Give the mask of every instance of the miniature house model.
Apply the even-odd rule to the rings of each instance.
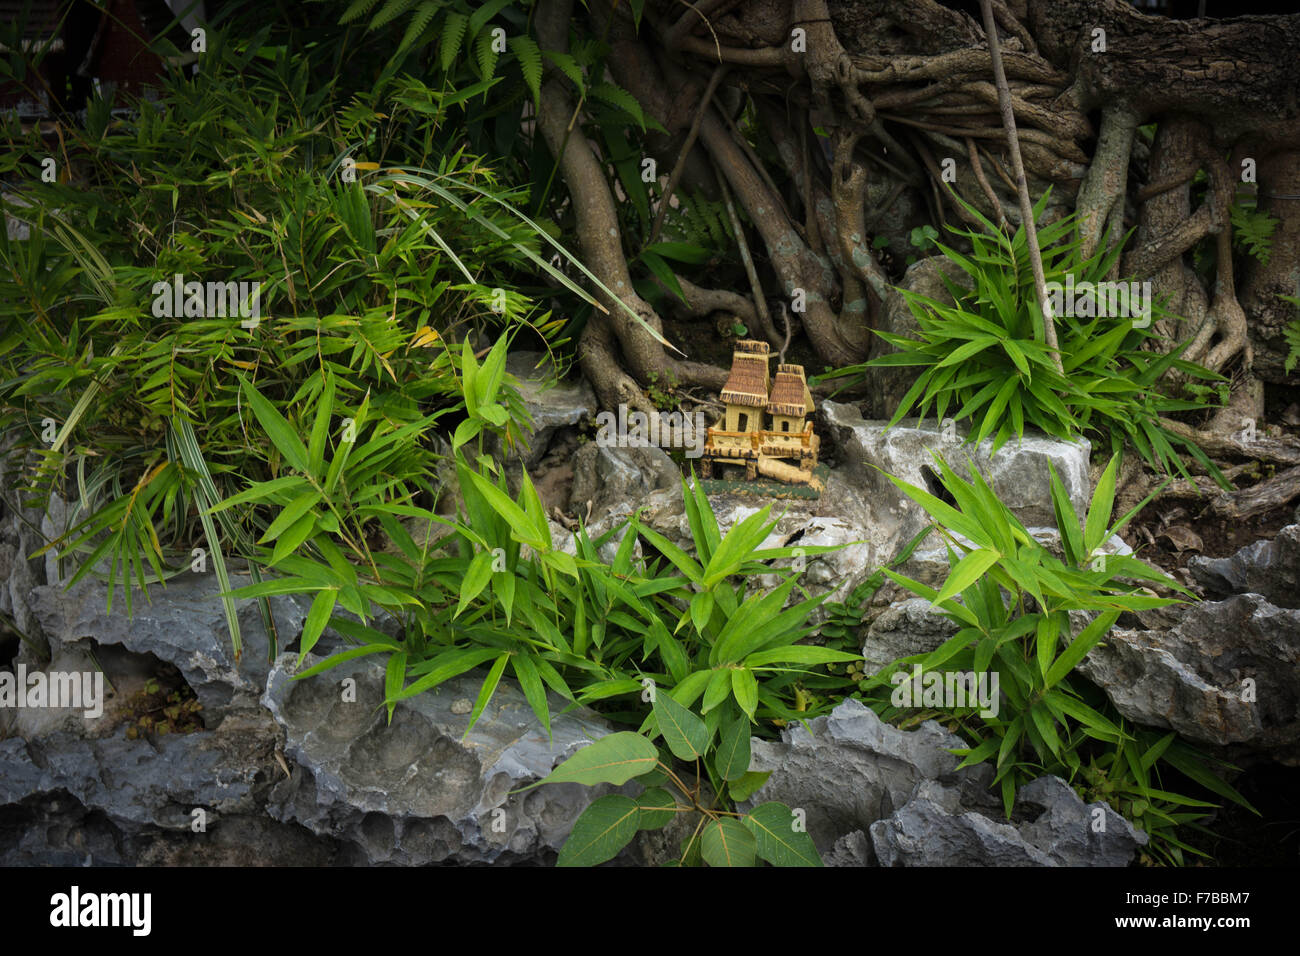
[[[712,478],[715,465],[744,466],[747,480],[755,480],[759,474],[784,482],[804,484],[820,489],[820,483],[814,475],[820,441],[808,418],[815,409],[802,365],[778,364],[775,380],[769,378],[769,345],[763,341],[741,340],[736,343],[731,372],[719,396],[725,407],[724,414],[708,432],[703,454],[702,469],[704,477]]]

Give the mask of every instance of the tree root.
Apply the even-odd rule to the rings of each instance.
[[[1161,491],[1154,500],[1171,499],[1202,499],[1207,501],[1209,513],[1221,518],[1242,519],[1265,513],[1286,505],[1300,497],[1300,466],[1288,469],[1247,488],[1225,493],[1208,477],[1196,476],[1193,482],[1177,481]]]
[[[1159,422],[1162,427],[1171,433],[1194,443],[1211,458],[1256,460],[1273,464],[1288,466],[1300,465],[1300,440],[1260,437],[1252,442],[1244,442],[1218,432],[1198,429],[1175,420],[1160,417]]]

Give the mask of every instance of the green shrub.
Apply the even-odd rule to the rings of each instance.
[[[969,256],[936,241],[937,248],[971,278],[971,289],[942,276],[955,304],[949,305],[909,290],[900,290],[920,326],[919,338],[876,332],[898,350],[837,374],[851,374],[865,367],[915,367],[921,373],[892,416],[891,426],[912,411],[971,422],[970,440],[981,441],[992,434],[995,448],[1030,425],[1067,440],[1083,434],[1108,442],[1114,452],[1128,444],[1156,469],[1188,476],[1179,452],[1187,452],[1223,481],[1214,465],[1195,444],[1163,428],[1158,419],[1168,413],[1206,408],[1200,401],[1173,398],[1161,392],[1161,379],[1173,368],[1195,379],[1223,380],[1203,368],[1178,358],[1187,342],[1163,354],[1143,347],[1159,339],[1151,327],[1135,327],[1130,317],[1059,315],[1056,320],[1064,374],[1058,373],[1045,342],[1023,226],[1010,236],[982,217],[984,232],[949,228],[972,244]],[[1085,259],[1071,216],[1039,229],[1046,282],[1104,282],[1121,253],[1123,243]],[[1149,318],[1152,327],[1166,314],[1163,305],[1153,301]],[[1044,195],[1034,211],[1039,217],[1050,196]]]
[[[1170,605],[1178,599],[1158,596],[1144,583],[1188,595],[1177,582],[1131,555],[1106,554],[1100,549],[1146,502],[1111,525],[1118,457],[1113,457],[1101,477],[1082,527],[1062,483],[1052,470],[1051,491],[1063,555],[1059,557],[1033,538],[971,465],[968,483],[938,458],[936,462],[952,505],[895,477],[890,480],[931,515],[935,530],[948,544],[950,574],[937,590],[886,568],[886,575],[936,606],[959,630],[934,652],[901,660],[862,684],[865,692],[886,719],[902,715],[884,688],[918,664],[923,672],[995,673],[1009,712],[986,713],[978,707],[926,708],[918,716],[944,716],[971,743],[960,766],[990,761],[1009,817],[1018,787],[1037,776],[1054,773],[1070,781],[1089,799],[1102,799],[1153,838],[1149,852],[1165,862],[1183,863],[1183,851],[1205,856],[1177,836],[1178,828],[1204,819],[1209,803],[1169,792],[1161,782],[1161,764],[1222,796],[1249,807],[1242,797],[1209,769],[1207,760],[1172,734],[1128,729],[1102,693],[1072,672],[1103,639],[1122,613]]]
[[[558,325],[517,289],[521,279],[543,274],[590,301],[591,297],[547,259],[553,249],[570,258],[539,225],[518,211],[526,196],[499,184],[491,167],[449,142],[443,121],[466,106],[410,78],[381,78],[365,99],[336,112],[302,56],[275,49],[237,51],[220,31],[211,30],[202,73],[165,77],[157,101],[139,100],[116,112],[102,99],[91,103],[84,135],[58,163],[71,166],[76,182],[43,182],[36,161],[44,149],[34,135],[4,159],[10,174],[21,174],[21,202],[6,202],[6,213],[30,226],[30,240],[0,240],[0,426],[40,462],[28,476],[28,492],[39,505],[54,491],[73,503],[70,528],[51,546],[82,575],[99,574],[126,597],[189,566],[192,547],[201,543],[227,591],[229,560],[251,561],[250,573],[260,579],[254,544],[267,526],[256,513],[201,514],[248,481],[274,480],[287,466],[274,446],[250,428],[242,375],[282,412],[291,430],[307,433],[329,391],[331,411],[338,419],[374,417],[403,432],[405,452],[386,475],[395,497],[407,496],[434,472],[433,438],[463,414],[461,353],[447,342],[525,333],[549,347],[558,343]],[[165,289],[177,273],[189,280],[260,283],[256,318],[155,309],[158,283]],[[505,381],[496,425],[511,441],[520,441],[524,412]],[[236,652],[241,644],[232,602],[225,607]],[[349,171],[343,167],[363,142],[372,144]],[[381,159],[403,164],[376,169]]]

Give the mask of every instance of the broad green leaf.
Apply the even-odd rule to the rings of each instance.
[[[539,783],[553,783],[574,782],[590,786],[601,783],[621,785],[633,778],[652,771],[658,761],[658,751],[653,742],[638,733],[624,731],[607,735],[580,750],[557,767]]]
[[[1120,459],[1117,455],[1112,457],[1105,470],[1099,479],[1089,508],[1085,526],[1085,547],[1089,553],[1095,551],[1104,541],[1113,509],[1116,483],[1116,475]]]
[[[704,755],[707,747],[709,735],[704,721],[673,699],[669,693],[662,692],[655,695],[653,710],[659,729],[663,733],[665,742],[673,754],[680,759],[689,761]]]
[[[403,652],[392,654],[387,663],[385,677],[385,697],[387,712],[387,722],[391,725],[394,712],[397,701],[395,695],[401,690],[406,672],[407,654]]]
[[[726,781],[737,781],[748,772],[751,754],[749,721],[738,715],[721,726],[720,741],[715,757],[715,768]]]
[[[550,713],[544,685],[531,655],[524,650],[511,655],[512,668],[534,713],[542,724],[549,739],[551,735]]]
[[[335,383],[333,377],[327,377],[325,386],[317,408],[308,448],[308,464],[310,473],[318,475],[323,472],[324,452],[333,410],[335,390]]]
[[[739,821],[730,817],[722,817],[705,825],[701,835],[701,854],[706,863],[714,867],[748,867],[755,865],[757,854],[757,842],[754,834]]]
[[[618,794],[611,794],[595,800],[579,817],[558,856],[557,866],[592,866],[608,861],[617,855],[637,834],[641,810],[631,798]]]
[[[862,655],[811,645],[790,645],[785,647],[777,647],[751,654],[744,659],[746,667],[755,668],[774,663],[788,663],[816,665],[834,662],[860,661]]]
[[[1046,686],[1051,687],[1064,678],[1107,633],[1119,617],[1119,612],[1112,611],[1100,614],[1086,626],[1052,665],[1046,675]]]
[[[934,605],[942,605],[949,598],[964,591],[981,578],[1002,556],[995,551],[982,549],[973,551],[956,564],[933,601]]]
[[[299,496],[283,508],[269,526],[258,542],[262,543],[276,539],[311,509],[321,498],[320,493],[313,490]]]
[[[652,830],[661,828],[671,821],[678,813],[676,801],[669,792],[661,787],[653,787],[644,791],[636,800],[640,813],[638,824],[639,830]]]
[[[707,714],[724,701],[730,697],[731,691],[729,669],[721,667],[713,670],[706,686],[700,713]]]
[[[509,653],[503,653],[496,660],[484,680],[470,714],[464,737],[467,738],[473,727],[494,694],[504,670],[511,656]]]
[[[274,566],[286,557],[295,553],[303,542],[313,535],[316,529],[316,516],[309,513],[304,515],[288,528],[277,540],[268,566]]]
[[[772,771],[748,771],[738,779],[728,784],[728,791],[733,800],[742,801],[747,799],[760,789],[771,775]]]
[[[696,631],[703,635],[714,606],[714,599],[711,591],[700,591],[692,598],[690,606],[690,616]]]
[[[798,817],[784,804],[775,801],[765,803],[757,807],[743,818],[743,824],[755,837],[757,855],[775,866],[793,866],[822,867],[822,861],[811,838],[802,828]]]

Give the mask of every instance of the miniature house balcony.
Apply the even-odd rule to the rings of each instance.
[[[764,430],[758,433],[759,437],[758,441],[760,454],[778,457],[803,457],[814,452],[813,422],[808,422],[802,432],[795,433]]]
[[[756,457],[759,453],[759,432],[743,431],[728,431],[715,427],[710,427],[707,432],[706,453],[723,457]]]

